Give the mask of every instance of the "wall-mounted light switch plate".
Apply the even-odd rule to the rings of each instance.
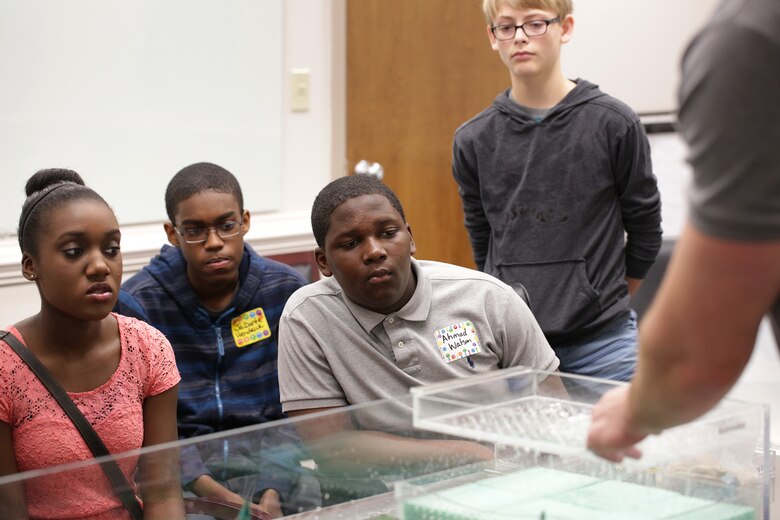
[[[292,112],[304,112],[309,110],[310,106],[310,71],[307,69],[291,69],[291,90],[290,103]]]

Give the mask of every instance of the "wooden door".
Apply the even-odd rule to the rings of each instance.
[[[444,261],[474,267],[470,245],[463,223],[462,207],[451,172],[452,136],[457,127],[489,105],[497,94],[509,86],[509,75],[499,58],[489,47],[480,0],[347,0],[347,155],[350,172],[360,159],[378,162],[384,167],[384,180],[398,195],[403,205],[417,245],[417,258]]]

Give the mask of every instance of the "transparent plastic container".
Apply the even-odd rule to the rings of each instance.
[[[605,392],[623,383],[564,374],[519,368],[412,389],[414,428],[463,437],[496,446],[496,458],[492,467],[477,468],[468,476],[411,479],[396,486],[400,516],[407,519],[428,518],[488,519],[501,518],[693,518],[719,519],[768,518],[771,473],[767,406],[726,400],[698,420],[649,437],[638,445],[644,456],[617,464],[602,461],[585,448],[592,407]]]
[[[164,488],[182,501],[191,518],[235,519],[245,503],[255,501],[270,480],[289,482],[284,516],[307,520],[428,518],[489,519],[524,518],[578,518],[584,508],[591,520],[603,518],[704,518],[711,520],[734,518],[768,518],[767,495],[771,464],[768,457],[766,408],[729,401],[697,421],[641,443],[646,455],[640,461],[614,464],[598,459],[584,448],[592,403],[616,383],[524,369],[512,369],[415,389],[411,395],[332,410],[151,447],[110,457],[121,465],[135,467],[134,486],[142,498],[156,495]],[[40,507],[64,511],[80,508],[82,517],[94,508],[94,496],[112,494],[96,459],[0,477],[0,520],[24,517],[30,508]],[[180,468],[199,456],[217,480],[226,484],[239,498],[232,502],[194,495],[181,486]],[[608,513],[597,508],[607,497],[624,497],[621,510]],[[122,518],[122,507],[117,503],[111,517]],[[256,511],[255,518],[268,518]]]

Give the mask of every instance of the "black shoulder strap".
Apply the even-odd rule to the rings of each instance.
[[[6,331],[0,331],[0,339],[7,343],[31,369],[69,417],[77,428],[95,457],[101,457],[110,454],[99,436],[78,408],[59,384],[35,355],[29,350],[12,334]],[[108,459],[100,464],[118,496],[130,514],[133,520],[143,520],[143,510],[132,488],[114,459]]]

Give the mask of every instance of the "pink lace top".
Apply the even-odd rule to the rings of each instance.
[[[159,394],[175,386],[180,380],[172,348],[167,340],[159,331],[136,319],[115,315],[119,325],[121,353],[118,368],[107,382],[92,391],[68,394],[97,432],[110,452],[117,453],[140,448],[143,440],[143,403],[145,398]],[[93,458],[91,452],[71,421],[29,368],[5,342],[0,342],[0,421],[10,424],[13,440],[13,446],[19,471],[26,471]],[[25,486],[29,514],[31,518],[129,518],[99,465],[85,467],[58,474],[45,475],[28,481]],[[137,461],[136,457],[120,459],[120,466],[131,483]],[[21,335],[13,326],[9,331],[22,341]]]

